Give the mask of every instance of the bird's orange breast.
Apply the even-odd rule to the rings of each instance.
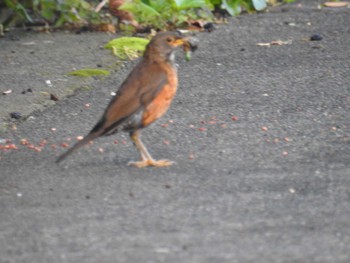
[[[178,82],[176,69],[170,68],[166,68],[168,80],[157,95],[149,105],[145,109],[143,113],[142,122],[142,126],[145,127],[152,123],[159,118],[165,114],[169,108],[172,101],[176,93],[177,89]]]

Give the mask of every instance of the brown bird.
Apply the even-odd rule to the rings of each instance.
[[[156,166],[168,166],[174,163],[168,160],[154,160],[140,139],[140,130],[148,126],[166,113],[173,99],[177,89],[178,81],[177,72],[174,60],[174,53],[177,47],[182,46],[185,51],[194,50],[195,46],[191,42],[190,38],[181,36],[178,32],[167,32],[165,33],[158,33],[150,42],[147,46],[143,57],[136,67],[134,68],[126,79],[121,85],[117,93],[107,107],[102,117],[86,137],[82,140],[78,142],[69,150],[58,158],[56,162],[60,162],[73,152],[98,137],[102,136],[111,135],[119,131],[126,131],[130,133],[130,137],[139,152],[141,156],[141,161],[133,162],[129,162],[129,165],[133,165],[137,167]]]

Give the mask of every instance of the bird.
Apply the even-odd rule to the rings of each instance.
[[[140,138],[141,130],[154,122],[166,113],[176,93],[178,84],[178,79],[177,70],[175,62],[175,52],[180,46],[186,52],[194,51],[197,47],[192,40],[195,38],[183,36],[179,31],[174,32],[161,32],[156,34],[149,42],[141,59],[121,85],[115,95],[106,108],[101,118],[86,136],[67,151],[60,156],[56,161],[58,163],[62,161],[71,154],[98,137],[111,135],[120,131],[124,131],[129,133],[130,138],[141,156],[141,161],[132,161],[127,164],[140,168],[150,166],[159,167],[169,166],[175,163],[167,159],[155,160],[150,154]]]

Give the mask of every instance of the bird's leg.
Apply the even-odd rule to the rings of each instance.
[[[138,168],[150,166],[154,166],[159,167],[172,165],[174,162],[167,160],[154,160],[142,142],[140,138],[140,131],[138,130],[136,131],[130,132],[130,137],[140,154],[142,160],[137,162],[129,162],[128,165],[132,165],[138,167]]]

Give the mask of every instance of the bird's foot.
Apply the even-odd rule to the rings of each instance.
[[[173,165],[175,162],[168,160],[165,159],[161,160],[147,160],[149,159],[145,160],[134,162],[133,161],[128,163],[128,165],[134,166],[140,168],[151,166],[158,167],[163,167]]]

